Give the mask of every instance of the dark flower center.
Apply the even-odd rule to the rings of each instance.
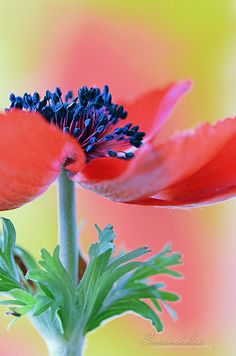
[[[11,106],[5,110],[17,109],[33,112],[39,112],[50,123],[73,136],[79,142],[85,153],[88,161],[98,157],[115,157],[128,160],[134,156],[132,147],[137,148],[141,146],[145,133],[139,131],[139,126],[135,126],[130,123],[123,125],[121,123],[128,115],[123,106],[112,103],[112,97],[106,84],[101,92],[100,88],[91,87],[90,89],[85,86],[78,90],[78,95],[74,97],[72,91],[67,92],[63,101],[61,89],[57,87],[53,93],[47,90],[42,100],[37,92],[32,95],[25,93],[22,97],[11,94],[10,96]]]

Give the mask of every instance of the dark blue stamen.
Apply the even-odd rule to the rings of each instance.
[[[117,152],[110,150],[108,152],[108,156],[112,157],[116,157],[117,156]]]
[[[115,134],[119,135],[123,133],[123,129],[121,128],[116,128],[114,131]]]
[[[97,141],[96,137],[91,137],[89,141],[91,145],[92,144],[95,143]]]
[[[9,97],[10,101],[13,103],[15,100],[15,96],[12,92]]]
[[[10,107],[5,110],[14,109],[18,109],[33,112],[39,112],[50,123],[58,127],[71,135],[78,141],[85,152],[88,161],[97,157],[115,157],[128,160],[134,157],[134,153],[128,151],[132,146],[137,148],[141,146],[145,133],[139,131],[139,126],[133,126],[130,122],[122,126],[121,122],[129,115],[122,105],[120,106],[112,102],[112,97],[109,91],[109,87],[105,85],[102,91],[98,88],[85,86],[78,90],[78,96],[74,97],[72,91],[68,91],[65,96],[65,100],[63,100],[63,95],[61,90],[58,86],[54,92],[47,90],[44,97],[40,100],[40,95],[36,92],[31,95],[26,93],[21,97],[10,94]],[[119,123],[119,127],[115,126]]]
[[[42,109],[42,113],[45,118],[49,121],[51,121],[52,117],[53,119],[54,113],[54,112],[52,108],[48,106],[44,106]]]
[[[63,130],[63,132],[68,133],[70,132],[69,127],[64,127]]]
[[[104,135],[104,139],[107,141],[110,141],[114,139],[114,135],[109,134],[105,136]]]
[[[72,103],[67,106],[67,110],[70,111],[71,111],[75,108],[77,104],[76,101],[73,101]]]
[[[129,159],[134,157],[134,153],[130,152],[126,152],[125,154],[126,158],[128,158]]]
[[[59,87],[56,87],[55,92],[58,96],[59,97],[63,96],[62,95],[62,93]]]
[[[89,144],[86,148],[85,152],[86,150],[86,154],[87,153],[91,152],[93,149],[93,145]]]
[[[50,100],[52,96],[52,93],[48,90],[47,89],[45,96],[48,100]]]
[[[145,135],[145,133],[143,132],[136,132],[134,135],[135,139],[142,139]]]
[[[77,138],[78,138],[81,133],[81,129],[79,128],[75,128],[73,134],[74,137]]]
[[[35,92],[33,95],[33,104],[36,105],[40,100],[40,98],[39,93]]]
[[[105,128],[104,124],[103,126],[102,124],[101,127],[100,125],[96,131],[97,133],[101,133]]]
[[[14,103],[14,108],[18,109],[22,109],[23,107],[23,99],[20,97],[16,97]]]
[[[73,98],[73,92],[72,91],[68,91],[66,95],[65,96],[65,100],[66,102],[71,99]]]
[[[91,122],[91,119],[86,119],[84,122],[85,129],[87,127],[88,127]]]

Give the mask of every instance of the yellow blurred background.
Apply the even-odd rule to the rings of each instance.
[[[118,1],[104,0],[42,0],[6,1],[0,0],[0,106],[2,110],[8,105],[9,92],[14,92],[21,95],[25,92],[51,90],[57,85],[66,90],[94,84],[98,85],[109,84],[115,98],[132,98],[148,90],[178,79],[191,79],[195,82],[191,93],[181,102],[164,130],[163,135],[192,126],[201,121],[213,121],[236,114],[235,90],[236,80],[236,0],[219,1],[215,0],[122,0]],[[182,301],[174,306],[180,316],[178,322],[173,322],[168,315],[163,315],[166,331],[154,337],[164,343],[194,337],[202,342],[201,347],[158,347],[154,345],[144,345],[147,335],[154,332],[150,324],[133,315],[127,315],[111,321],[95,332],[87,336],[85,356],[153,355],[235,355],[236,313],[236,292],[235,259],[236,243],[235,228],[236,204],[234,200],[209,208],[190,210],[167,210],[149,207],[129,206],[111,202],[78,188],[78,220],[85,223],[80,238],[81,244],[87,252],[88,245],[96,238],[94,222],[103,227],[107,223],[112,223],[117,233],[117,243],[120,247],[135,248],[147,244],[155,253],[167,242],[171,242],[173,249],[184,253],[184,265],[180,268],[186,277],[179,281],[169,280],[168,287],[182,295]],[[18,243],[29,250],[38,258],[41,246],[52,250],[57,242],[56,185],[54,185],[41,197],[20,209],[2,214],[11,219],[16,226]],[[17,322],[9,332],[5,331],[9,317],[2,315],[0,319],[0,356],[47,356],[46,346],[25,318]]]

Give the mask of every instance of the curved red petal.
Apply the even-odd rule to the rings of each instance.
[[[157,89],[149,92],[141,96],[135,100],[131,103],[124,103],[124,106],[128,113],[128,120],[136,124],[139,124],[142,130],[149,134],[150,139],[155,136],[161,127],[166,121],[180,98],[190,89],[191,85],[191,81],[180,81],[172,83],[161,89]]]
[[[4,115],[0,114],[0,129],[1,133],[0,148],[0,210],[9,210],[20,206],[30,201],[45,191],[51,183],[55,180],[59,173],[63,164],[67,158],[72,158],[78,162],[77,166],[82,168],[84,160],[84,155],[81,148],[73,138],[54,127],[49,125],[39,114],[33,113],[25,113],[15,110]]]
[[[192,202],[202,201],[203,195],[203,191],[208,192],[208,198],[211,190],[211,200],[226,194],[226,190],[233,194],[234,188],[234,182],[236,182],[236,169],[231,169],[230,165],[236,158],[236,149],[233,149],[233,144],[236,148],[236,119],[227,119],[213,125],[205,124],[200,126],[193,131],[187,131],[173,137],[164,143],[158,145],[146,144],[138,151],[135,158],[131,160],[124,173],[115,179],[107,180],[95,183],[85,177],[81,181],[82,185],[113,200],[125,202],[135,202],[142,199],[144,204],[146,199],[150,199],[154,196],[161,201],[156,201],[157,205],[167,205],[164,201],[173,201],[173,205],[179,206],[177,196],[182,194],[182,203],[184,203],[183,199],[187,186],[189,191],[188,200],[191,204],[191,195],[193,197]],[[217,173],[219,176],[216,181],[213,175]],[[201,177],[201,183],[196,184]],[[214,169],[210,165],[214,163]],[[230,159],[226,160],[227,154]],[[178,191],[178,195],[173,193]],[[150,204],[154,200],[149,200]],[[214,184],[214,178],[217,183]],[[191,176],[193,180],[191,184]]]
[[[200,206],[210,204],[231,198],[236,195],[236,166],[234,163],[236,160],[236,134],[229,141],[225,143],[224,147],[217,153],[215,157],[195,173],[176,184],[173,185],[161,192],[153,198],[163,201],[160,203],[171,206]],[[151,203],[158,206],[158,201],[154,202]]]
[[[112,180],[120,176],[127,169],[128,165],[128,161],[110,157],[101,157],[93,160],[84,166],[84,168],[77,174],[71,177],[71,180],[77,181],[79,182],[83,180],[90,181],[88,182],[95,183],[100,182],[106,180]]]
[[[152,129],[150,134],[146,140],[150,141],[154,137],[173,109],[179,99],[188,91],[191,86],[191,81],[181,81],[170,84],[164,88],[152,91],[140,97],[132,103],[124,104],[128,112],[129,118],[137,124],[137,118],[142,118],[142,129],[144,129],[144,123],[152,122]],[[82,174],[75,175],[70,178],[76,181],[82,181],[87,180],[94,183],[101,181],[114,179],[122,174],[127,168],[129,164],[125,161],[118,160],[115,158],[99,158],[92,161],[84,167]],[[73,167],[70,168],[73,172]],[[146,120],[143,120],[144,116]]]

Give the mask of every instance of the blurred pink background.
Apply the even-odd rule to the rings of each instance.
[[[195,1],[128,0],[116,2],[107,0],[32,1],[27,0],[23,2],[11,1],[0,3],[0,81],[1,108],[7,107],[9,93],[13,91],[18,94],[37,90],[41,92],[59,85],[65,90],[93,84],[100,86],[107,82],[115,99],[131,99],[148,90],[178,79],[191,79],[195,82],[192,91],[180,103],[163,131],[163,136],[185,128],[192,127],[202,121],[212,121],[236,114],[235,94],[236,74],[236,3],[232,0],[221,2],[199,0]],[[156,339],[168,342],[196,336],[202,343],[201,347],[158,347],[154,345],[143,345],[146,335],[155,332],[149,323],[133,315],[127,315],[111,321],[95,332],[87,335],[85,356],[151,355],[235,355],[236,305],[236,280],[234,263],[236,247],[235,225],[236,204],[234,200],[216,206],[193,210],[167,210],[150,207],[132,206],[110,202],[87,191],[78,188],[78,219],[85,224],[80,237],[81,244],[85,250],[96,237],[94,222],[102,227],[109,223],[113,224],[117,234],[117,243],[120,247],[135,248],[148,244],[154,253],[160,250],[166,242],[171,242],[173,249],[184,254],[184,265],[179,268],[186,278],[180,280],[166,280],[168,287],[181,295],[182,301],[174,306],[179,315],[178,321],[174,322],[167,314],[163,315],[165,330],[162,334],[155,335]],[[55,184],[39,199],[17,210],[2,215],[11,218],[17,229],[18,243],[28,249],[38,257],[41,246],[52,250],[57,241],[56,187]],[[15,324],[9,332],[4,331],[9,317],[1,316],[0,333],[1,355],[47,356],[46,346],[25,318]]]

